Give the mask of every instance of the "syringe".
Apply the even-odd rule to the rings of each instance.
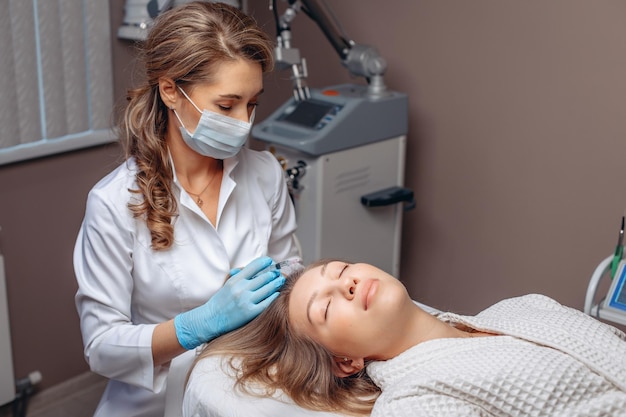
[[[279,270],[283,275],[288,275],[300,269],[305,268],[302,264],[300,259],[296,258],[291,258],[280,262],[272,264],[267,267],[258,273],[257,275],[266,272],[275,270]]]

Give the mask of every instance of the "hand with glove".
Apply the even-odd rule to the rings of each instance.
[[[189,311],[177,315],[174,319],[174,325],[179,343],[186,349],[192,349],[223,334],[238,328],[252,320],[269,306],[278,295],[278,291],[284,283],[285,279],[278,270],[264,270],[274,262],[268,257],[261,257],[252,261],[244,269],[234,269],[230,271],[230,277],[219,291],[204,304]]]

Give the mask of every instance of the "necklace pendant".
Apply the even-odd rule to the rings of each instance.
[[[202,207],[203,203],[203,201],[199,196],[196,201],[196,204],[200,207]]]

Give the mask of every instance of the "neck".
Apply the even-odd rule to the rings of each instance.
[[[201,155],[190,148],[184,143],[179,129],[176,123],[169,123],[166,135],[166,142],[176,170],[178,178],[189,179],[192,184],[195,178],[198,178],[201,183],[203,178],[207,175],[211,175],[220,170],[221,170],[223,161]]]
[[[201,184],[205,182],[206,177],[210,177],[222,170],[224,161],[201,155],[188,147],[181,141],[168,141],[168,147],[178,178],[186,184],[195,185],[196,181]]]
[[[202,184],[206,182],[205,179],[208,177],[212,177],[217,173],[221,171],[223,166],[223,162],[224,161],[198,155],[200,158],[195,160],[187,159],[185,161],[178,163],[174,161],[176,172],[179,179],[186,179],[192,186],[196,183]]]
[[[411,302],[412,305],[408,307],[406,313],[405,330],[399,334],[398,339],[393,342],[393,348],[388,354],[388,358],[394,357],[408,349],[418,344],[433,340],[444,338],[456,338],[467,337],[470,335],[440,320],[431,314],[423,310],[418,306]]]

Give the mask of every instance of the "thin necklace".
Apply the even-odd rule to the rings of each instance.
[[[221,172],[218,170],[211,178],[205,187],[197,194],[191,192],[185,188],[185,191],[187,191],[187,194],[191,195],[191,196],[196,198],[196,203],[201,209],[204,202],[200,197],[209,187],[217,177],[221,175]],[[222,165],[221,163],[218,164],[221,170]]]
[[[202,191],[198,194],[192,193],[191,192],[187,190],[187,193],[196,198],[196,204],[200,207],[202,207],[203,203],[203,199],[199,196],[204,193],[212,183],[213,181],[217,176],[218,175],[214,175],[209,181]]]
[[[200,195],[204,194],[204,193],[209,186],[213,181],[214,176],[213,178],[210,179],[209,182],[200,193],[201,194],[195,194],[190,191],[187,191],[187,194],[191,195],[191,196],[196,198],[196,204],[199,206],[197,207],[202,207],[202,204],[204,204],[204,202],[200,197]]]

